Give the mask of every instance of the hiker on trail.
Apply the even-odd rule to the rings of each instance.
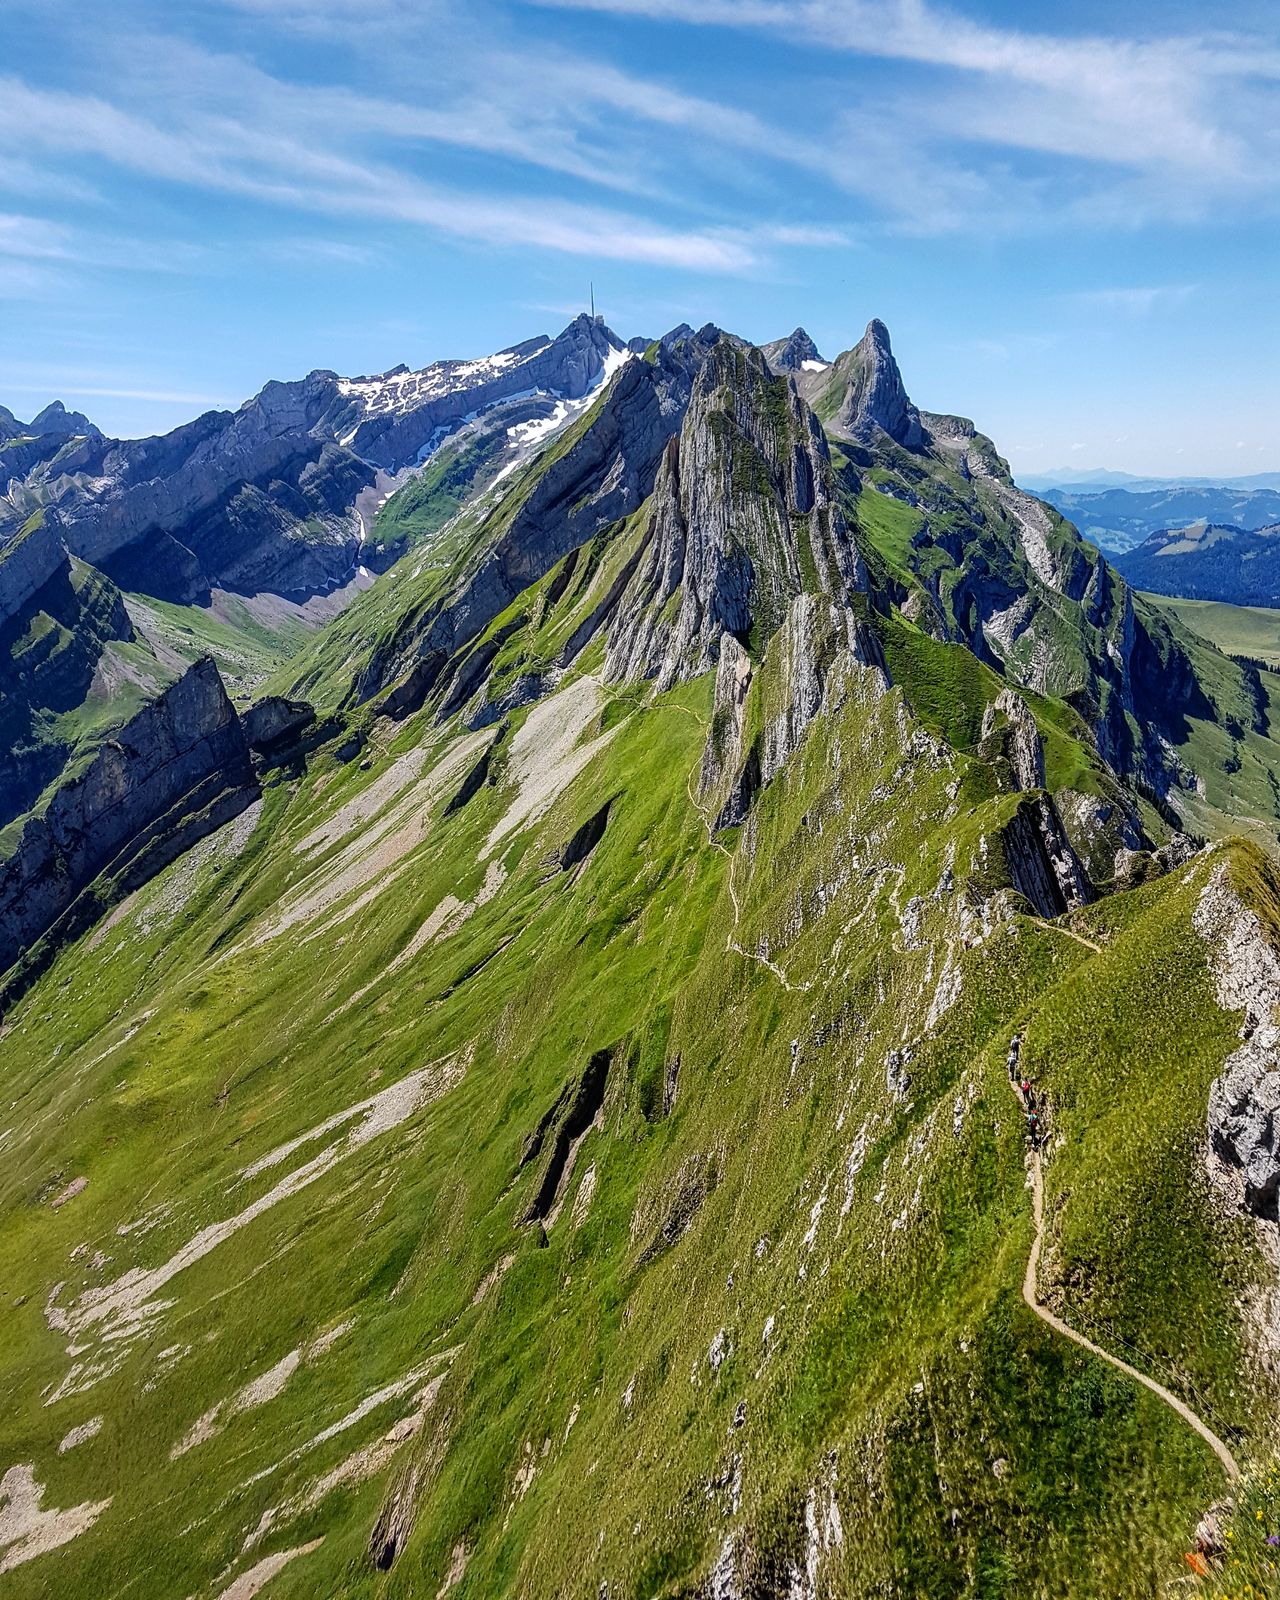
[[[1010,1044],[1007,1059],[1007,1065],[1010,1081],[1016,1085],[1018,1081],[1018,1068],[1021,1040],[1021,1036],[1015,1033]]]
[[[1037,1114],[1033,1111],[1028,1111],[1026,1118],[1027,1137],[1034,1146],[1038,1142],[1040,1130],[1040,1123]]]

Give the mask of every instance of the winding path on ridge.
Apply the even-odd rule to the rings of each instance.
[[[1044,1206],[1042,1164],[1039,1150],[1032,1147],[1029,1157],[1033,1196],[1034,1236],[1023,1280],[1023,1299],[1032,1312],[1055,1331],[1143,1386],[1164,1402],[1212,1448],[1233,1483],[1241,1476],[1239,1466],[1229,1448],[1189,1406],[1161,1384],[1073,1329],[1039,1301],[1038,1294],[1038,1267],[1044,1238]],[[1016,1085],[1010,1085],[1021,1106],[1021,1095]]]
[[[1044,1239],[1044,1192],[1040,1150],[1032,1147],[1028,1163],[1032,1180],[1034,1235],[1024,1275],[1022,1290],[1026,1306],[1051,1329],[1122,1373],[1157,1396],[1208,1444],[1220,1461],[1230,1481],[1235,1482],[1240,1476],[1239,1465],[1229,1448],[1190,1407],[1160,1383],[1076,1331],[1038,1300],[1038,1268]],[[693,809],[701,816],[710,842],[729,858],[727,885],[732,904],[734,930],[740,921],[740,908],[733,879],[736,856],[718,838],[693,792],[693,776],[697,763],[686,779],[686,791]],[[725,948],[763,965],[790,991],[805,990],[810,986],[792,984],[773,961],[740,947],[730,931]],[[1098,954],[1105,947],[1060,923],[1033,916],[1026,919],[1050,932],[1065,935]],[[705,720],[688,708],[674,704],[669,708],[677,710],[706,726]],[[1021,1094],[1015,1082],[1010,1086],[1021,1107]]]

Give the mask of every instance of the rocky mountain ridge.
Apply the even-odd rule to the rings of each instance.
[[[127,586],[186,604],[206,599],[213,586],[248,594],[270,591],[292,597],[331,590],[351,579],[361,564],[383,565],[364,533],[356,502],[385,475],[419,463],[462,424],[506,402],[525,402],[519,416],[524,423],[579,401],[624,352],[604,325],[582,316],[554,340],[544,336],[477,362],[445,361],[414,373],[403,367],[375,378],[344,379],[322,370],[294,383],[272,382],[234,413],[210,412],[162,437],[129,441],[50,433],[35,463],[20,455],[22,440],[0,447],[0,473],[10,480],[0,504],[0,614],[10,614],[32,590],[33,576],[10,574],[10,560],[20,532],[38,518],[44,527],[45,568],[51,572],[59,545]]]
[[[27,821],[0,878],[5,949],[21,948],[0,1027],[8,1109],[0,1133],[0,1265],[10,1309],[0,1352],[0,1565],[14,1595],[342,1596],[663,1595],[715,1600],[1058,1595],[1100,1600],[1178,1581],[1198,1521],[1232,1493],[1236,1559],[1262,1562],[1277,1408],[1274,1091],[1280,879],[1262,850],[1176,834],[1174,802],[1232,820],[1211,765],[1221,747],[1275,772],[1266,686],[1147,612],[1069,525],[1016,488],[990,439],[911,402],[882,328],[821,372],[791,368],[712,326],[645,343],[499,476],[469,423],[373,524],[411,529],[405,554],[308,641],[243,712],[203,660],[133,714]],[[11,648],[31,681],[80,641],[67,681],[129,649],[138,601],[64,550],[66,593],[32,595]]]
[[[68,411],[62,401],[56,399],[47,405],[29,422],[21,422],[6,408],[0,405],[0,445],[7,444],[15,439],[34,439],[49,436],[100,436],[100,430],[81,412]]]

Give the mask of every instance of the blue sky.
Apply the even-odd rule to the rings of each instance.
[[[0,0],[0,137],[0,403],[28,416],[54,395],[85,409],[110,433],[158,432],[212,405],[233,406],[268,380],[323,366],[351,374],[487,351],[563,324],[596,285],[597,304],[624,337],[711,319],[760,342],[805,324],[828,356],[852,343],[873,314],[888,322],[909,389],[921,405],[971,415],[1022,471],[1105,466],[1140,472],[1234,474],[1280,470],[1280,24],[1274,0],[1222,8],[1127,0],[936,5],[930,0],[183,0],[49,0],[38,8]]]

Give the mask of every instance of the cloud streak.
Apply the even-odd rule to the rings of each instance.
[[[872,98],[867,110],[896,110],[895,131],[914,130],[918,168],[925,159],[924,143],[952,140],[1078,160],[1146,175],[1172,210],[1186,207],[1178,186],[1193,185],[1198,199],[1223,199],[1223,187],[1246,193],[1277,190],[1274,136],[1274,92],[1280,80],[1280,49],[1275,42],[1221,36],[1156,37],[1142,40],[1053,34],[986,25],[923,0],[583,0],[530,0],[540,8],[585,11],[700,26],[773,33],[788,46],[812,47],[944,73],[907,94]]]

